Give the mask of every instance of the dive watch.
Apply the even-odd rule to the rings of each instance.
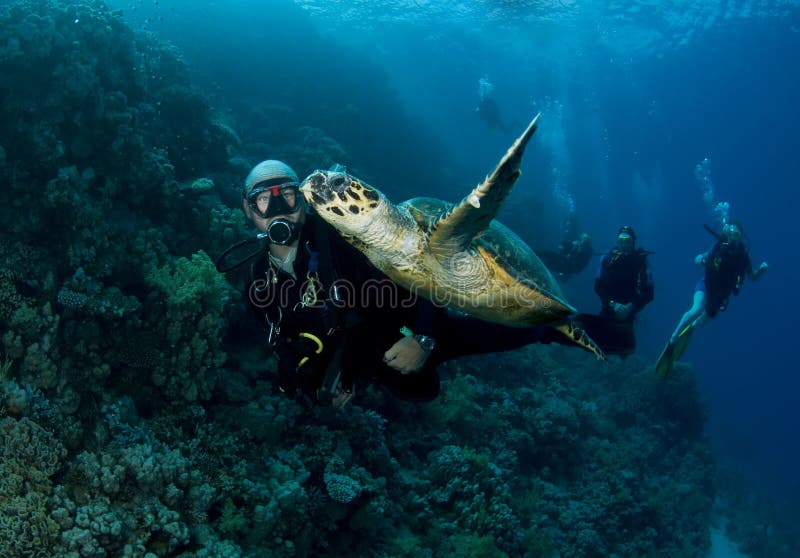
[[[435,348],[436,344],[435,339],[429,336],[420,334],[413,335],[414,338],[426,352],[431,352]]]

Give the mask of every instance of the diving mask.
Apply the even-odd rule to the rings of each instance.
[[[299,194],[297,182],[289,182],[275,185],[263,185],[257,184],[247,196],[248,206],[258,216],[265,219],[281,215],[289,215],[298,211],[302,206],[302,198]]]
[[[737,242],[741,240],[743,235],[740,227],[733,223],[729,223],[724,225],[723,230],[723,234],[729,242],[733,243]]]

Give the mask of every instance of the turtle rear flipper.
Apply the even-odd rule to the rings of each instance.
[[[596,355],[599,360],[606,361],[606,356],[602,349],[593,341],[582,327],[572,320],[568,319],[548,325],[563,334],[574,343],[588,351]]]

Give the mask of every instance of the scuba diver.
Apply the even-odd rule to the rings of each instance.
[[[745,277],[749,277],[752,281],[758,281],[768,268],[767,262],[762,262],[756,270],[753,269],[741,224],[734,221],[730,221],[723,226],[722,233],[718,234],[706,225],[706,230],[714,236],[716,241],[711,250],[696,256],[695,263],[704,268],[704,276],[696,285],[691,308],[684,314],[672,334],[656,365],[656,372],[663,377],[670,372],[674,362],[685,352],[692,334],[696,327],[703,325],[727,308],[731,295],[738,295],[743,285]]]
[[[622,322],[632,322],[638,312],[654,299],[654,285],[647,258],[652,253],[637,247],[635,231],[629,226],[619,228],[616,246],[603,257],[593,286],[601,301],[601,315]]]
[[[498,130],[502,132],[509,131],[501,115],[497,104],[491,95],[494,87],[488,80],[486,75],[479,80],[479,101],[476,110],[481,120],[491,130]]]
[[[636,234],[631,226],[623,226],[619,230],[615,247],[603,256],[594,283],[594,288],[601,301],[601,310],[599,314],[579,314],[575,320],[583,326],[590,337],[608,354],[627,356],[635,350],[636,342],[633,324],[636,316],[644,307],[654,299],[654,285],[647,257],[652,253],[636,246]]]
[[[548,269],[560,278],[565,280],[582,271],[586,268],[594,255],[590,236],[586,233],[578,234],[577,218],[574,212],[570,212],[565,219],[563,225],[564,235],[556,250],[535,250],[536,253]]]
[[[259,231],[260,249],[235,265],[222,267],[225,252],[216,264],[220,271],[227,271],[252,259],[247,297],[268,333],[268,340],[278,360],[278,388],[282,392],[310,403],[342,407],[353,397],[355,380],[366,377],[382,384],[399,397],[415,400],[431,400],[439,394],[439,378],[432,366],[424,366],[436,343],[430,335],[433,307],[423,299],[418,300],[378,274],[362,254],[345,241],[333,228],[315,214],[307,211],[295,171],[282,161],[266,160],[255,166],[246,178],[243,193],[243,208],[246,215]],[[373,293],[375,300],[365,300],[364,293]]]

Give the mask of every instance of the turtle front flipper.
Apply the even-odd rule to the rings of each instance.
[[[525,147],[537,128],[538,113],[525,130],[509,149],[493,171],[483,182],[472,190],[461,202],[442,214],[432,226],[428,239],[430,248],[433,253],[447,256],[466,249],[475,238],[485,232],[503,204],[521,173],[520,166]]]
[[[602,350],[589,336],[584,329],[571,320],[568,319],[548,325],[563,334],[573,342],[586,350],[595,354],[601,361],[606,361],[605,353]]]

